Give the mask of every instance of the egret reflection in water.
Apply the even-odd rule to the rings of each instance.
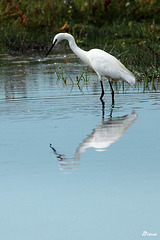
[[[134,123],[137,118],[137,113],[134,111],[130,114],[119,117],[113,117],[112,119],[111,115],[108,119],[106,119],[102,117],[100,124],[95,128],[91,131],[93,132],[87,136],[77,148],[73,158],[66,158],[64,154],[59,154],[54,147],[50,144],[50,146],[57,158],[59,162],[60,168],[63,170],[75,170],[79,164],[79,161],[82,153],[83,153],[89,148],[95,148],[96,151],[104,151],[112,144],[119,139],[130,126]]]
[[[132,124],[137,118],[137,114],[135,111],[130,114],[120,117],[111,118],[104,120],[106,119],[102,118],[101,122],[92,132],[88,137],[84,139],[82,143],[80,144],[75,153],[75,160],[80,160],[80,157],[82,153],[86,151],[86,149],[92,147],[96,149],[96,151],[102,151],[106,150],[109,146],[120,138],[123,134]]]

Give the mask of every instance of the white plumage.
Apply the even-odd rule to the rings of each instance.
[[[104,95],[104,90],[102,81],[102,77],[104,77],[108,78],[112,93],[112,102],[114,105],[114,92],[111,84],[110,79],[118,80],[120,79],[129,83],[132,85],[135,83],[135,76],[118,60],[113,56],[102,50],[98,49],[92,49],[88,51],[83,50],[77,46],[73,36],[71,34],[65,33],[59,33],[54,37],[52,45],[46,56],[47,56],[54,46],[58,43],[63,40],[67,40],[69,43],[69,45],[72,50],[81,60],[87,64],[97,73],[99,81],[101,82],[102,91],[100,99],[102,100],[102,99]]]
[[[131,84],[134,84],[135,82],[135,78],[133,74],[118,60],[113,56],[102,50],[98,49],[93,49],[89,51],[88,50],[87,54],[90,64],[90,65],[94,70],[95,72],[101,76],[114,79],[121,79]],[[100,80],[102,79],[100,78],[99,78]]]
[[[86,151],[86,149],[90,148],[92,147],[96,149],[96,151],[103,151],[107,149],[110,145],[119,139],[130,126],[134,123],[138,116],[136,112],[134,110],[132,113],[121,117],[110,118],[106,120],[102,118],[102,120],[100,124],[94,129],[93,129],[91,134],[87,136],[79,146],[76,151],[75,154],[75,160],[80,160],[80,157],[82,153]]]

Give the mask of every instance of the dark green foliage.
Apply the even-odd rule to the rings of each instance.
[[[30,0],[0,0],[0,52],[6,52],[21,51],[28,52],[33,49],[35,52],[46,50],[47,44],[51,42],[55,34],[59,32],[69,32],[73,34],[76,39],[77,43],[87,49],[95,47],[102,48],[119,58],[128,68],[134,66],[134,71],[138,73],[142,72],[148,79],[152,79],[154,74],[154,79],[159,78],[160,54],[160,0],[118,0],[65,0],[61,1],[57,0],[36,1]],[[142,74],[139,74],[139,78],[142,79]]]

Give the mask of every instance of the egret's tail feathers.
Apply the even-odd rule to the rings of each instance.
[[[136,81],[135,76],[130,72],[124,72],[121,74],[121,78],[125,81],[132,85],[134,85]]]

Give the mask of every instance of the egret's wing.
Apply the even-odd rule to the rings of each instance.
[[[90,64],[94,70],[100,74],[102,76],[115,79],[122,79],[130,83],[131,83],[135,82],[135,78],[133,74],[118,60],[113,56],[109,54],[102,50],[98,49],[93,49],[88,52],[88,56],[90,63]]]

